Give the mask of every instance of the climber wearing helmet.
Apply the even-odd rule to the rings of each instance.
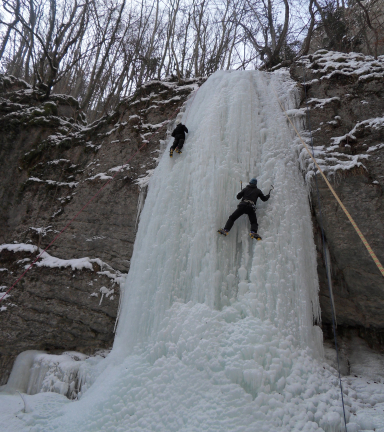
[[[230,215],[224,228],[217,231],[223,235],[228,235],[228,234],[234,223],[238,218],[244,214],[248,215],[251,225],[250,237],[261,240],[261,237],[257,234],[258,226],[255,210],[256,210],[256,202],[259,197],[263,201],[267,201],[270,197],[270,192],[266,195],[263,194],[261,190],[257,188],[257,178],[252,178],[247,186],[243,189],[237,194],[237,199],[242,199],[234,213]]]

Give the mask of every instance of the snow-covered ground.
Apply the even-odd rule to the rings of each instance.
[[[42,392],[32,395],[3,393],[0,397],[0,423],[5,431],[197,431],[315,431],[335,432],[344,430],[341,397],[336,371],[325,361],[320,328],[314,324],[319,318],[318,289],[315,254],[307,189],[298,167],[299,149],[275,96],[275,90],[288,110],[295,110],[298,104],[295,86],[285,71],[269,74],[256,71],[217,72],[193,95],[180,118],[190,131],[182,155],[175,155],[171,160],[165,152],[150,180],[148,193],[141,216],[130,270],[126,282],[114,347],[105,360],[82,360],[84,389],[79,400],[71,401],[61,394]],[[355,353],[360,368],[343,381],[348,432],[367,430],[384,431],[384,387],[381,374],[383,359],[365,349]],[[256,242],[248,237],[249,223],[244,216],[236,222],[228,237],[218,236],[217,231],[237,205],[236,192],[252,177],[258,177],[258,185],[266,194],[273,183],[275,188],[269,201],[258,203],[257,213],[263,242]],[[53,381],[38,379],[48,387],[56,384],[62,394],[62,375],[48,365]],[[18,386],[27,389],[32,375],[27,373]],[[40,358],[41,365],[50,362],[45,358]],[[66,366],[69,374],[73,366]]]

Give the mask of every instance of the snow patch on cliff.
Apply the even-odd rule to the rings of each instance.
[[[302,64],[314,74],[320,76],[320,80],[329,79],[336,75],[340,75],[349,76],[357,79],[362,82],[377,79],[382,79],[384,76],[384,55],[380,56],[376,59],[372,56],[366,56],[360,53],[353,52],[349,53],[334,52],[321,49],[311,55],[304,56],[296,63]],[[311,84],[313,80],[306,83]]]

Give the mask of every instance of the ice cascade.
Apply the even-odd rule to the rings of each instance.
[[[284,116],[279,108],[274,92],[278,92],[288,110],[297,107],[297,91],[286,75],[268,74],[252,71],[238,72],[218,72],[211,77],[196,94],[187,108],[183,120],[190,130],[182,156],[163,157],[151,180],[145,206],[142,213],[129,275],[126,283],[122,311],[115,346],[129,353],[138,342],[156,341],[164,319],[173,304],[203,304],[211,310],[220,311],[244,298],[241,314],[271,321],[281,332],[293,336],[300,346],[311,346],[317,343],[313,334],[313,317],[318,318],[319,313],[315,253],[306,188],[297,167],[297,148]],[[245,216],[237,222],[227,238],[219,237],[217,231],[237,206],[236,194],[240,189],[240,180],[245,186],[252,177],[257,177],[259,186],[266,194],[273,183],[275,187],[270,201],[258,203],[257,213],[263,242],[255,243],[248,237],[249,223]]]

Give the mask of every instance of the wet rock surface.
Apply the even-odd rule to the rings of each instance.
[[[188,97],[201,83],[191,80],[180,83],[171,80],[147,83],[131,98],[121,101],[116,110],[90,125],[85,124],[85,116],[79,111],[77,101],[67,96],[54,95],[47,101],[25,83],[12,77],[0,76],[0,161],[2,168],[2,180],[0,186],[0,254],[1,296],[5,293],[25,270],[65,227],[72,219],[76,218],[29,272],[23,277],[2,302],[0,316],[0,384],[5,383],[16,355],[25,350],[40,349],[53,353],[71,350],[92,354],[96,349],[108,348],[112,346],[121,285],[128,271],[136,233],[137,220],[150,176],[166,146],[176,118]],[[97,192],[113,177],[112,181],[96,196]],[[85,210],[76,217],[87,203]]]

